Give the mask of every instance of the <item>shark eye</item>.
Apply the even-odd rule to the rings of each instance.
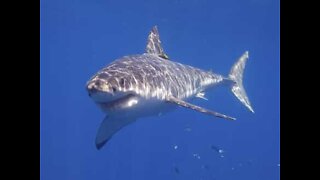
[[[116,92],[118,90],[114,87],[112,87],[113,92]]]
[[[124,87],[124,83],[125,83],[123,78],[121,78],[120,81],[120,86],[123,87]]]

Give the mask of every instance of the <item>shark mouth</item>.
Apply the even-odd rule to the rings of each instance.
[[[132,106],[132,100],[136,99],[134,98],[137,97],[133,94],[128,94],[112,101],[104,102],[99,102],[97,103],[101,108],[105,110],[109,110],[118,109],[125,106],[125,105],[130,106]],[[134,103],[136,104],[138,102]],[[135,102],[136,101],[138,100],[135,100]]]

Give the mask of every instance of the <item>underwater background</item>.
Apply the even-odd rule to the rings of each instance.
[[[40,7],[40,171],[41,180],[190,180],[280,180],[280,109],[279,104],[280,78],[279,1],[274,0],[112,0],[40,0]],[[154,25],[158,26],[163,48],[172,60],[227,76],[233,63],[248,49],[249,55],[245,70],[243,83],[255,113],[249,112],[234,96],[228,87],[219,87],[205,94],[209,100],[195,99],[193,103],[237,118],[237,121],[227,121],[183,108],[159,117],[142,118],[119,131],[101,150],[97,150],[94,143],[97,130],[105,115],[89,97],[85,89],[86,82],[92,75],[115,59],[127,55],[144,53],[148,33]]]

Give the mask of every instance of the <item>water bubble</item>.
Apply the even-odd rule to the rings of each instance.
[[[195,153],[194,152],[193,157],[194,157],[198,159],[200,159],[201,158],[199,154]]]

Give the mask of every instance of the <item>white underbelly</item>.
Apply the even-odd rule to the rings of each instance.
[[[99,105],[101,109],[108,114],[115,116],[122,117],[120,116],[128,117],[128,116],[136,118],[152,116],[157,116],[161,114],[165,114],[166,113],[174,110],[177,106],[175,105],[162,100],[154,99],[145,99],[140,97],[136,97],[130,101],[126,102],[126,104],[120,104],[122,105],[115,108],[106,108],[102,105]]]

